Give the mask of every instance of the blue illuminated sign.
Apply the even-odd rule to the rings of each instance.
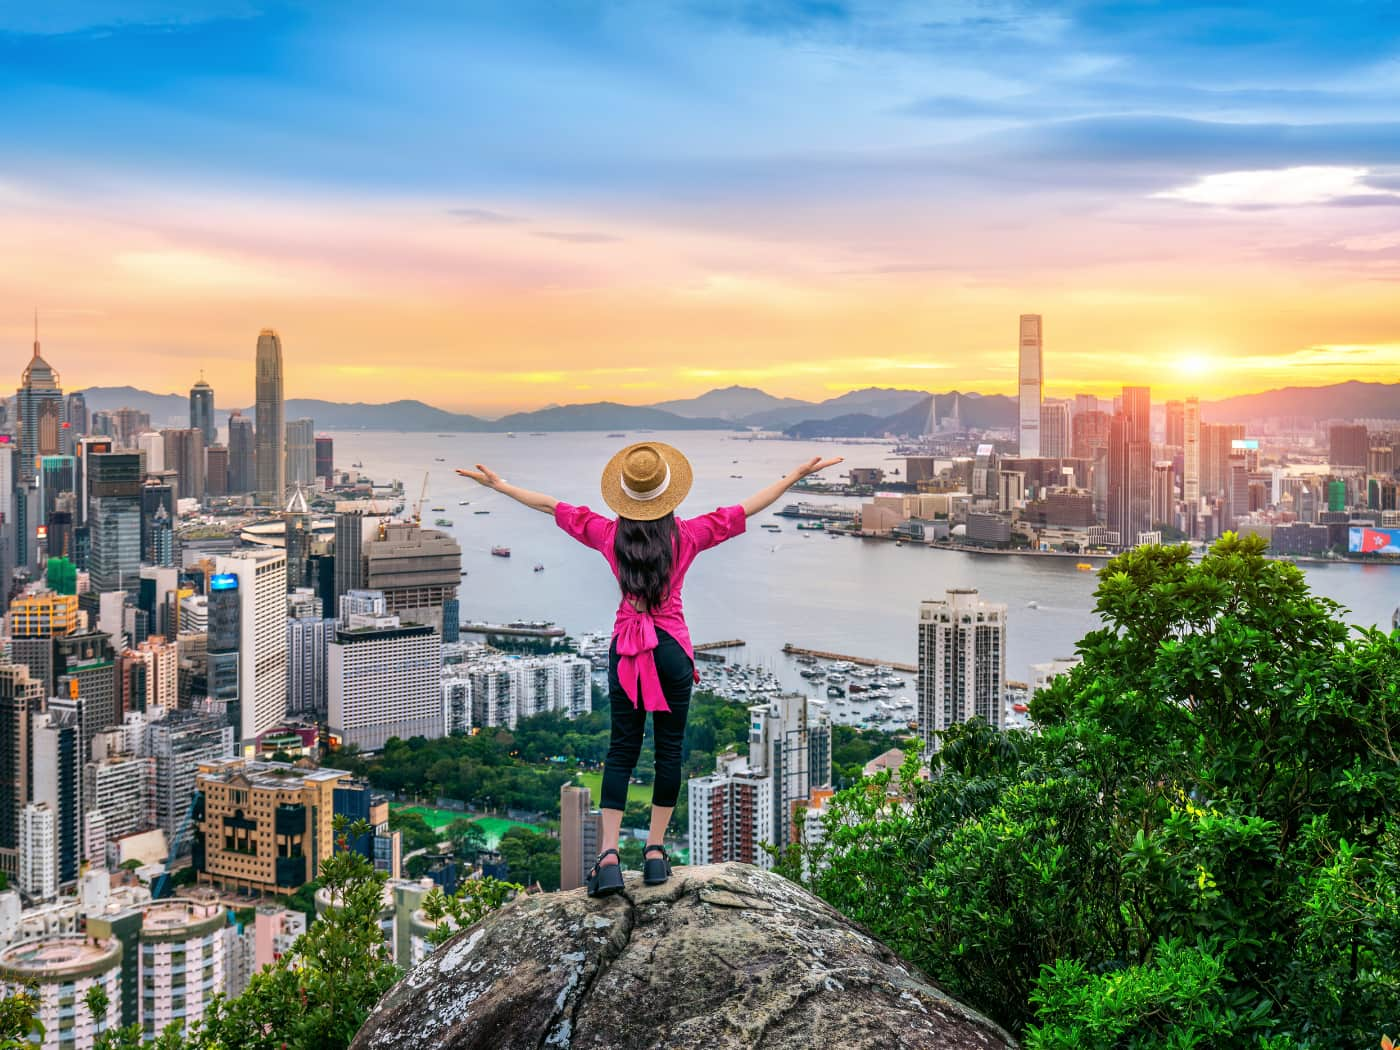
[[[216,574],[210,577],[209,590],[216,591],[236,590],[238,587],[238,577],[234,574]]]

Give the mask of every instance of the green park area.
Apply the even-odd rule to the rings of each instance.
[[[595,809],[599,806],[602,795],[602,772],[577,772],[575,779],[589,789],[592,804]],[[651,805],[651,785],[629,784],[627,799],[629,804],[639,804],[647,806]]]
[[[420,816],[434,830],[445,828],[457,820],[465,819],[473,821],[483,832],[488,848],[495,848],[503,834],[512,827],[522,827],[534,830],[533,825],[498,817],[485,817],[473,818],[470,814],[454,810],[432,807],[413,805],[411,806],[393,806],[395,812]]]

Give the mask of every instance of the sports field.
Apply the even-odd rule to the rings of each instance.
[[[483,831],[488,848],[494,848],[505,831],[512,827],[536,828],[529,824],[497,817],[485,817],[473,818],[471,814],[451,810],[422,806],[394,806],[395,811],[419,814],[432,829],[444,828],[459,819],[473,819]]]
[[[602,777],[601,772],[581,772],[576,774],[576,779],[590,790],[591,804],[596,808],[601,801]],[[645,805],[650,805],[651,801],[652,789],[650,785],[629,784],[628,791],[628,803],[639,802]]]

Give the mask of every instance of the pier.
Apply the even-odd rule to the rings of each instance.
[[[563,638],[567,632],[562,628],[554,625],[537,626],[522,624],[494,624],[479,622],[473,622],[460,625],[459,634],[479,634],[506,637]]]
[[[871,658],[810,649],[795,646],[791,643],[785,643],[782,650],[786,654],[796,656],[807,656],[832,661],[845,661],[853,664],[870,667],[879,666],[887,666],[896,671],[914,674],[918,673],[918,666]]]
[[[705,652],[724,649],[742,647],[746,645],[745,641],[740,639],[727,640],[703,643],[693,645],[693,650],[697,652]]]

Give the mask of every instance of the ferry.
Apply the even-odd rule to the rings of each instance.
[[[466,506],[470,504],[471,500],[459,500],[459,506]]]
[[[491,512],[488,510],[477,510],[472,513],[479,515],[485,515]]]
[[[437,518],[434,522],[435,525],[439,527],[452,527],[454,523],[451,519],[441,518]]]
[[[435,457],[435,461],[438,462],[445,462],[445,458],[443,457]]]
[[[442,506],[434,506],[430,508],[432,512],[439,513],[445,511],[446,508]]]
[[[825,527],[824,523],[819,521],[815,522],[800,521],[796,527],[799,531],[824,531]]]
[[[509,558],[511,554],[510,548],[503,546],[496,546],[491,549],[491,554],[494,556]]]

